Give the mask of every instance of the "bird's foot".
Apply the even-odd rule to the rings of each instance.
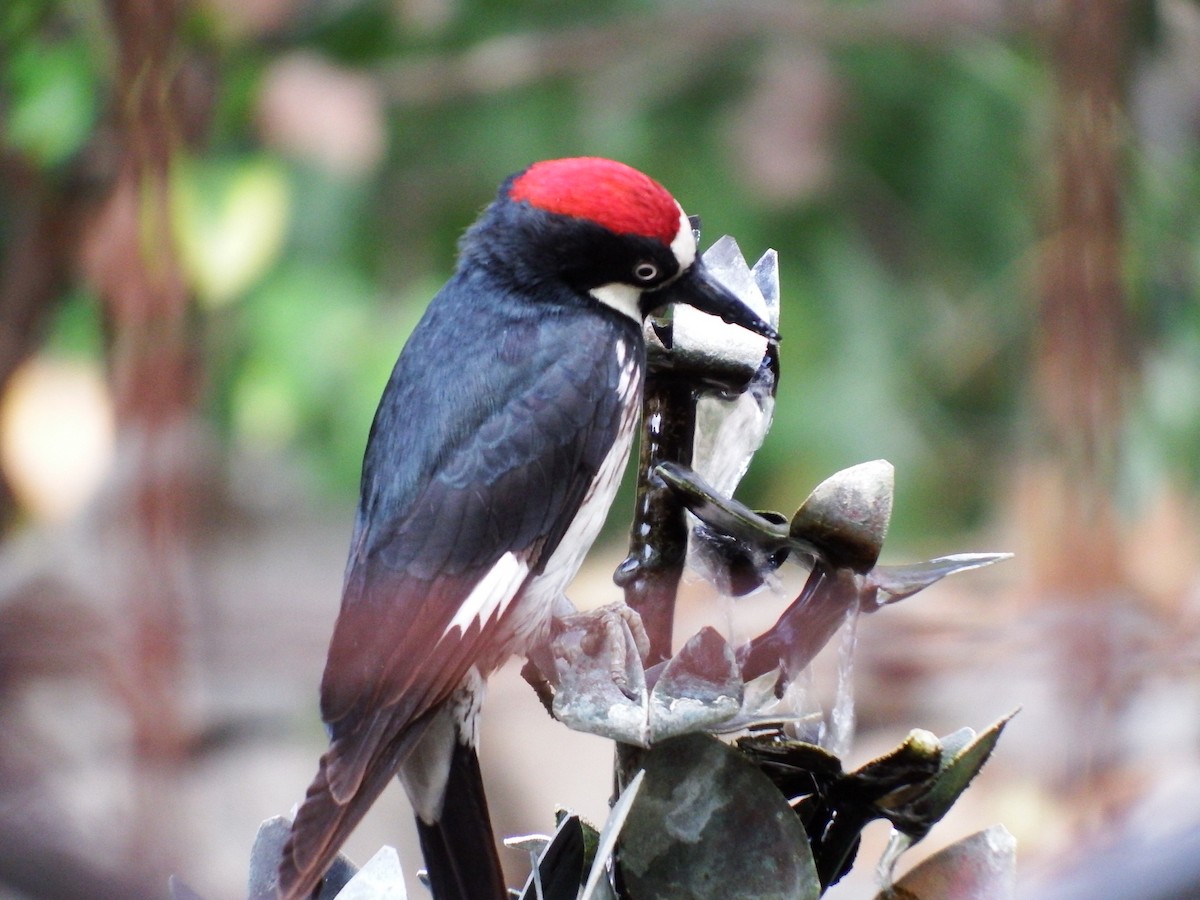
[[[579,671],[585,668],[592,671],[604,668],[610,681],[629,699],[638,699],[643,688],[642,663],[649,652],[649,640],[639,614],[623,603],[619,602],[582,612],[575,612],[556,618],[550,648],[559,675],[566,669]]]
[[[640,667],[648,655],[650,646],[649,639],[639,614],[623,602],[617,602],[584,612],[574,614],[559,622],[566,630],[583,629],[576,652],[596,660],[607,659],[609,674],[613,683],[630,699],[637,699],[630,672],[631,662]],[[631,649],[637,653],[636,663],[631,658]]]

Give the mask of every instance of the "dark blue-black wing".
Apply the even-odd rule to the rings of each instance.
[[[641,348],[633,325],[587,314],[534,323],[511,319],[488,335],[456,336],[453,321],[462,313],[450,299],[432,308],[401,356],[378,412],[364,466],[363,491],[340,613],[331,644],[321,694],[322,713],[333,739],[293,830],[290,859],[298,871],[320,870],[372,801],[402,760],[429,714],[450,696],[473,664],[497,664],[508,652],[495,644],[507,603],[544,564],[571,522],[622,424],[621,386],[630,384],[629,365],[640,360]],[[409,361],[436,357],[440,348],[447,367],[436,373],[416,369]]]

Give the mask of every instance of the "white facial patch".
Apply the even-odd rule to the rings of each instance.
[[[670,247],[679,265],[679,270],[681,274],[693,265],[697,254],[697,245],[691,224],[685,212],[680,207],[680,226],[675,238],[671,241]]]
[[[465,599],[443,633],[443,638],[456,626],[463,634],[474,620],[482,624],[495,615],[502,614],[515,596],[529,572],[529,564],[517,558],[511,551],[501,556]]]
[[[632,285],[614,282],[593,288],[589,293],[599,302],[629,317],[640,325],[642,320],[640,301],[642,294],[642,289]]]
[[[643,288],[629,284],[614,282],[596,287],[590,290],[591,296],[601,303],[629,317],[640,325],[642,321],[641,299],[644,292]],[[690,221],[683,210],[679,207],[680,219],[679,230],[669,246],[678,264],[678,272],[670,280],[678,277],[693,265],[697,254],[697,245]]]

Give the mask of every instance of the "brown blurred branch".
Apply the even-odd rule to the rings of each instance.
[[[166,431],[181,424],[193,407],[195,355],[187,333],[188,298],[175,258],[167,207],[169,167],[179,141],[172,94],[177,52],[175,34],[180,4],[112,0],[108,9],[117,39],[118,71],[114,125],[121,152],[117,181],[87,236],[86,261],[89,276],[104,302],[110,342],[109,361],[120,439],[136,459],[126,496],[117,499],[118,517],[134,526],[130,607],[135,644],[134,663],[145,669],[135,681],[148,708],[135,727],[140,751],[150,757],[170,756],[179,728],[172,696],[178,676],[180,615],[177,570],[184,516],[167,452]]]
[[[607,67],[631,55],[660,56],[679,46],[693,56],[702,56],[727,43],[766,35],[808,44],[939,43],[970,36],[999,35],[1023,30],[1032,22],[1032,0],[896,0],[859,5],[779,0],[702,4],[670,3],[641,15],[626,15],[606,26],[594,24],[552,31],[501,36],[485,40],[458,54],[408,58],[387,68],[383,77],[391,102],[406,105],[432,104],[459,97],[494,94],[557,77],[577,76]]]
[[[72,197],[56,193],[30,164],[12,153],[0,157],[0,178],[6,203],[7,225],[11,232],[0,273],[0,390],[44,338],[55,304],[69,282],[70,260],[78,232],[78,219]]]

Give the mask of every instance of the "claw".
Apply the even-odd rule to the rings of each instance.
[[[616,619],[623,620],[633,638],[641,660],[645,663],[650,651],[650,640],[639,613],[631,607],[622,602],[618,602],[600,608],[596,611],[617,617],[608,619],[615,628],[617,625]]]
[[[632,637],[640,659],[644,661],[649,652],[649,640],[639,614],[623,602],[617,602],[599,608],[593,611],[603,632],[605,644],[608,651],[610,672],[613,681],[629,699],[635,699],[631,690],[628,675],[628,645],[625,638],[626,632]]]

